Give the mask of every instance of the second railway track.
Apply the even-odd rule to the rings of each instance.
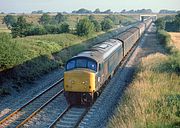
[[[45,90],[22,106],[12,113],[0,121],[0,127],[18,127],[16,128],[20,127],[29,120],[43,108],[48,104],[53,101],[56,97],[63,93],[62,85],[61,84],[63,80],[63,78],[58,81]]]

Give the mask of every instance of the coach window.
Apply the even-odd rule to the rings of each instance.
[[[67,71],[68,70],[75,68],[75,60],[70,60],[72,61],[69,61],[66,67]]]
[[[88,68],[93,70],[96,71],[97,71],[97,66],[96,62],[89,60],[88,61]]]

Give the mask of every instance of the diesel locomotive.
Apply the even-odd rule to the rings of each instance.
[[[148,20],[139,23],[112,39],[106,40],[106,41],[96,45],[91,48],[90,50],[84,51],[75,56],[68,60],[65,67],[64,78],[64,93],[67,100],[70,105],[82,104],[87,105],[92,104],[101,92],[104,84],[107,81],[112,77],[116,69],[120,63],[123,59],[128,53],[142,35],[146,29],[147,28],[148,28],[152,21],[152,19],[148,19]]]

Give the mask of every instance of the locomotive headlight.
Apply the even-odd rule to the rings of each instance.
[[[87,81],[83,81],[82,84],[86,86],[87,86]]]
[[[71,80],[71,84],[74,84],[76,82],[73,80]]]

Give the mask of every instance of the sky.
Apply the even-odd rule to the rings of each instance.
[[[151,9],[155,12],[157,12],[162,9],[175,10],[180,10],[180,0],[0,0],[0,12],[11,13],[11,12],[22,13],[29,13],[33,11],[39,10],[43,10],[46,12],[64,12],[62,11],[70,12],[74,10],[77,10],[81,8],[85,8],[93,11],[97,8],[98,8],[102,11],[109,9],[119,12],[124,9],[129,10],[134,9],[134,10],[146,8],[144,9]]]

